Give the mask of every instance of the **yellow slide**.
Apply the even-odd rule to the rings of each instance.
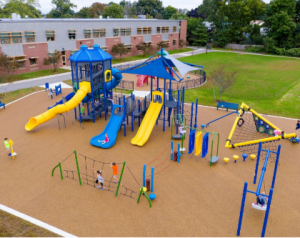
[[[163,93],[157,92],[153,92],[152,95],[152,102],[151,102],[146,114],[135,137],[131,140],[131,143],[135,145],[142,146],[147,142],[153,129],[160,112],[163,105]],[[155,95],[160,96],[161,98],[161,102],[154,102]]]
[[[91,87],[90,82],[80,82],[79,84],[79,88],[75,95],[67,102],[65,104],[61,104],[56,106],[41,114],[35,117],[32,117],[26,125],[25,128],[28,131],[30,131],[39,125],[55,117],[60,114],[67,112],[73,109],[81,103],[81,102],[87,94],[87,93],[91,93]]]

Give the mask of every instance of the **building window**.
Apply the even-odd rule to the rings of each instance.
[[[3,33],[0,33],[0,44],[10,44],[10,40],[11,36],[10,33],[6,32],[6,33],[1,32]]]
[[[87,38],[91,38],[91,30],[89,29],[85,29],[84,32],[84,37]]]
[[[151,34],[152,32],[152,27],[148,27],[148,34]]]
[[[166,27],[166,33],[169,33],[169,27]]]
[[[106,29],[100,29],[100,37],[106,37]]]
[[[176,32],[177,28],[176,26],[173,26],[173,32]]]
[[[121,36],[125,36],[125,28],[121,28],[120,30],[121,32]]]
[[[127,54],[130,54],[131,52],[131,44],[127,44],[129,45],[126,45],[127,50]]]
[[[36,57],[32,57],[28,59],[30,60],[30,65],[37,65],[37,58]]]
[[[34,42],[35,42],[35,32],[25,32],[25,36],[26,40],[27,43]]]
[[[22,36],[21,32],[12,32],[11,34],[12,38],[12,42],[13,44],[22,43]]]
[[[68,36],[70,40],[75,40],[76,38],[76,30],[68,30]]]
[[[130,36],[131,34],[131,28],[126,28],[126,36]]]
[[[70,52],[70,56],[74,54],[74,53],[78,51],[76,48],[75,50],[71,50]]]
[[[119,36],[119,29],[117,28],[113,28],[113,36]]]
[[[50,53],[48,53],[48,57],[52,57],[54,54],[54,52]]]
[[[26,62],[25,56],[15,56],[15,59],[18,63],[18,68],[21,69],[25,68],[25,60]]]
[[[166,27],[162,27],[162,33],[166,33]]]
[[[46,35],[47,41],[55,41],[55,31],[46,31]]]
[[[143,34],[147,34],[148,32],[148,27],[143,27]]]
[[[173,46],[177,45],[176,44],[176,40],[173,40]]]
[[[142,33],[142,29],[143,28],[139,27],[137,29],[137,35],[141,35]]]
[[[93,29],[93,38],[99,38],[100,36],[100,29]]]
[[[105,46],[104,46],[100,48],[102,49],[100,50],[107,51],[107,47]]]
[[[161,27],[157,27],[157,33],[161,33]]]

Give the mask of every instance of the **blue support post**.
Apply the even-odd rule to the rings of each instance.
[[[104,107],[105,121],[107,120],[107,114],[106,101],[107,99],[106,94],[106,90],[105,75],[105,68],[104,66],[106,65],[103,65],[103,87],[104,103]]]
[[[243,195],[241,205],[240,214],[239,219],[237,232],[237,236],[240,236],[240,234],[242,223],[244,208],[247,191],[247,188],[248,184],[249,183],[245,182],[243,191]]]
[[[180,151],[180,143],[178,143],[178,155],[177,162],[180,163],[181,152]]]
[[[131,115],[131,119],[132,117],[131,122],[131,131],[134,131],[134,122],[133,124],[134,120],[134,116],[132,111]]]
[[[121,98],[119,96],[119,105],[121,105]],[[121,107],[119,107],[119,113],[121,111]]]
[[[183,87],[182,92],[182,113],[180,113],[184,115],[184,99],[185,101],[184,97],[185,91],[185,87]]]
[[[140,126],[140,109],[141,111],[140,105],[140,101],[138,98],[138,114],[139,112],[138,122],[139,128]]]
[[[261,237],[264,237],[265,235],[265,233],[267,225],[269,215],[272,199],[273,193],[273,189],[271,188],[269,193],[269,197],[267,207],[265,216],[262,230]]]
[[[92,102],[92,111],[93,119],[93,123],[95,123],[95,113],[94,98],[94,92],[93,87],[94,87],[93,83],[93,79],[92,77],[93,73],[92,69],[93,71],[92,67],[92,63],[90,63],[90,82],[91,86]]]
[[[155,167],[152,167],[151,170],[151,192],[155,191],[154,190],[154,171]]]
[[[281,148],[281,145],[278,145],[278,147],[276,159],[274,171],[272,183],[271,188],[274,189],[276,176],[277,172],[277,171],[279,160]]]
[[[198,104],[198,97],[196,100],[196,104],[195,107],[196,105],[195,112],[195,121],[194,128],[197,128],[197,118]]]
[[[146,169],[147,165],[145,164],[144,163],[143,172],[143,187],[145,187],[146,175]]]
[[[256,192],[256,196],[258,196],[260,193],[260,191],[264,177],[264,176],[266,169],[269,157],[270,152],[268,149],[264,164],[262,170],[260,178]]]
[[[177,104],[177,117],[176,130],[176,134],[178,134],[178,127],[179,119],[178,114],[180,114],[179,110],[180,96],[180,90],[178,90],[177,95],[178,93]]]
[[[173,160],[173,141],[171,141],[171,155],[170,160]]]
[[[257,175],[259,164],[261,150],[262,144],[262,142],[259,143],[257,158],[255,172],[253,184],[256,184]]]
[[[153,76],[151,76],[151,81],[150,94],[150,101],[152,101],[152,97],[153,85]]]
[[[192,101],[191,106],[191,113],[190,126],[190,132],[191,132],[193,125],[193,110],[194,104]]]
[[[123,120],[124,132],[124,136],[126,136],[126,120],[125,122],[126,118],[126,109],[125,105],[126,107],[125,102],[125,95],[123,95],[123,108],[124,106],[123,110],[124,116]]]
[[[166,79],[164,79],[164,92],[163,107],[163,131],[165,131],[165,111],[166,105],[165,104],[166,90]]]
[[[76,92],[79,88],[79,84],[78,73],[77,62],[75,63],[76,73],[76,83],[77,85]],[[79,118],[80,124],[82,119],[81,120],[80,106],[80,102],[78,106],[79,110]]]

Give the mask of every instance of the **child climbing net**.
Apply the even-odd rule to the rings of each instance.
[[[114,174],[112,172],[111,163],[104,162],[94,159],[88,157],[74,151],[74,152],[57,165],[52,171],[52,177],[55,169],[59,166],[61,170],[61,178],[63,179],[64,177],[79,181],[80,184],[86,184],[92,187],[97,188],[102,188],[103,191],[109,191],[115,193],[116,197],[119,194],[138,200],[139,193],[130,188],[123,185],[124,178],[124,174],[130,174],[135,181],[138,187],[137,191],[139,191],[141,187],[137,180],[124,160],[124,163],[113,163],[117,166],[122,166],[122,170],[117,184]],[[71,159],[71,158],[75,153],[76,168],[73,161]],[[71,167],[68,169],[62,169],[62,163],[64,167]],[[100,177],[98,175],[98,171],[102,173],[99,173]],[[128,181],[128,178],[125,180]]]

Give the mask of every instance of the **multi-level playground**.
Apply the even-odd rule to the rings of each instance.
[[[294,190],[298,185],[298,162],[299,140],[294,132],[294,120],[262,115],[246,104],[239,105],[219,103],[220,108],[232,108],[232,112],[200,106],[201,101],[186,102],[185,96],[189,91],[183,87],[176,89],[171,85],[184,81],[187,74],[195,70],[204,71],[204,67],[179,61],[162,49],[143,63],[121,70],[112,67],[112,56],[95,45],[92,49],[83,45],[80,50],[71,56],[72,89],[64,89],[56,98],[62,97],[55,105],[45,92],[36,93],[10,105],[0,112],[6,127],[0,127],[1,134],[10,136],[14,141],[14,149],[18,152],[13,160],[4,160],[1,172],[3,179],[10,178],[3,186],[1,203],[78,236],[259,236],[298,236],[300,232],[297,221],[300,216],[298,205],[299,189]],[[140,98],[133,93],[125,94],[116,89],[124,76],[146,75],[150,93]],[[102,170],[104,190],[97,189],[97,178],[92,169]],[[110,166],[113,161],[119,168],[116,182]],[[265,198],[266,204],[257,204],[256,197]],[[14,120],[9,120],[14,114],[23,116]]]

